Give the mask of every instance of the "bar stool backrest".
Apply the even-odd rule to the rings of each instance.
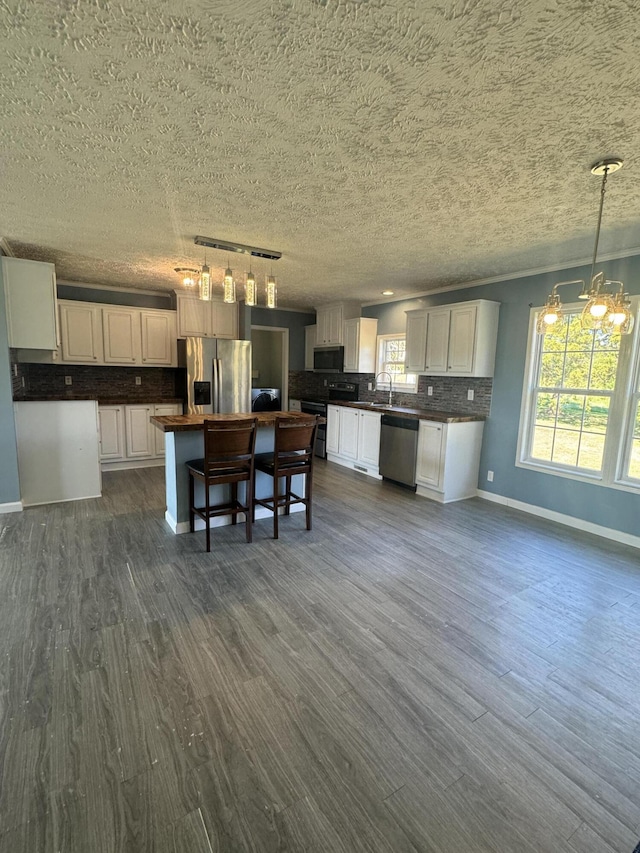
[[[257,423],[257,418],[245,418],[225,421],[220,421],[212,419],[204,419],[204,469],[214,474],[218,470],[231,467],[251,469],[255,450]]]
[[[274,468],[279,469],[285,469],[293,474],[292,468],[299,474],[309,469],[312,463],[318,423],[317,417],[302,420],[292,420],[288,418],[276,418],[275,429],[274,456]]]

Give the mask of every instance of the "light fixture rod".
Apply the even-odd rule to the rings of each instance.
[[[602,180],[599,210],[590,277],[590,281],[593,280],[598,249],[606,186],[607,179],[609,172],[614,172],[620,169],[624,162],[618,158],[612,158],[596,162],[591,168],[591,174],[602,175]]]
[[[194,240],[195,245],[203,246],[229,252],[240,253],[272,260],[277,260],[282,257],[282,253],[274,250],[265,249],[218,239],[201,236],[196,236]]]

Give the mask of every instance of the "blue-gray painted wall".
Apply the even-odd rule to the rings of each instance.
[[[314,313],[303,313],[283,310],[255,307],[247,310],[251,310],[250,321],[251,325],[260,326],[285,327],[289,329],[289,369],[295,371],[304,370],[305,354],[305,326],[312,325],[317,321]]]
[[[426,297],[364,308],[363,316],[379,318],[378,333],[385,334],[403,331],[405,326],[405,310],[476,299],[494,300],[501,303],[491,413],[485,425],[478,488],[501,496],[561,513],[640,537],[640,495],[517,467],[515,464],[531,305],[542,306],[554,283],[564,280],[589,277],[589,267],[574,267],[557,272],[540,274],[487,285],[430,295]],[[626,288],[632,295],[640,294],[640,255],[603,263],[597,267],[602,268],[609,279],[624,281]],[[559,294],[565,302],[576,301],[580,287],[564,288]],[[494,483],[486,482],[487,470],[494,470]]]
[[[6,320],[6,314],[2,274],[0,265],[0,504],[18,502],[20,498],[15,428],[13,408],[9,353]]]

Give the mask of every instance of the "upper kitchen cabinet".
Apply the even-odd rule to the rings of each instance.
[[[101,308],[95,305],[81,302],[61,301],[59,305],[61,334],[61,360],[67,362],[101,363],[103,359],[103,349]]]
[[[176,328],[176,318],[174,312],[140,310],[141,334],[141,343],[142,363],[147,366],[159,365],[170,366],[177,363]]]
[[[375,373],[376,363],[377,319],[358,317],[344,321],[344,372],[367,373]]]
[[[7,257],[1,257],[7,315],[8,341],[10,347],[17,348],[55,351],[59,345],[56,300],[56,281],[55,268],[53,264]]]
[[[432,375],[443,375],[477,377],[493,377],[498,323],[499,303],[482,300],[477,300],[407,312],[406,343],[406,369],[411,372]]]
[[[238,313],[237,304],[228,304],[218,300],[204,301],[189,294],[181,293],[176,293],[178,334],[178,338],[193,337],[212,337],[230,339],[236,339],[238,335]]]
[[[102,309],[102,315],[104,350],[104,361],[108,364],[132,365],[140,361],[141,355],[139,310],[116,306]]]
[[[344,345],[344,321],[360,315],[360,304],[355,302],[341,302],[316,308],[316,346],[335,345]]]

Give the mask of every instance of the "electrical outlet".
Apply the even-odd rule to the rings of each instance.
[[[72,376],[68,375],[65,375],[64,380],[66,386],[70,386],[74,383],[73,382]]]
[[[328,384],[328,380],[326,379],[325,378],[323,383],[325,388]]]
[[[428,386],[427,391],[427,395],[429,396],[433,396],[433,386]]]
[[[474,399],[474,391],[473,389],[469,389],[467,393],[467,400],[469,401],[473,401]]]
[[[142,385],[141,384],[141,378],[140,376],[136,376],[135,379],[135,384],[138,386]]]
[[[487,475],[487,481],[489,482],[493,482],[494,480],[494,473],[492,470],[488,470]]]
[[[14,363],[13,366],[13,373],[14,377],[17,377],[18,375],[18,367],[16,363]]]
[[[373,384],[372,382],[368,382],[368,391],[372,391],[373,389]]]

